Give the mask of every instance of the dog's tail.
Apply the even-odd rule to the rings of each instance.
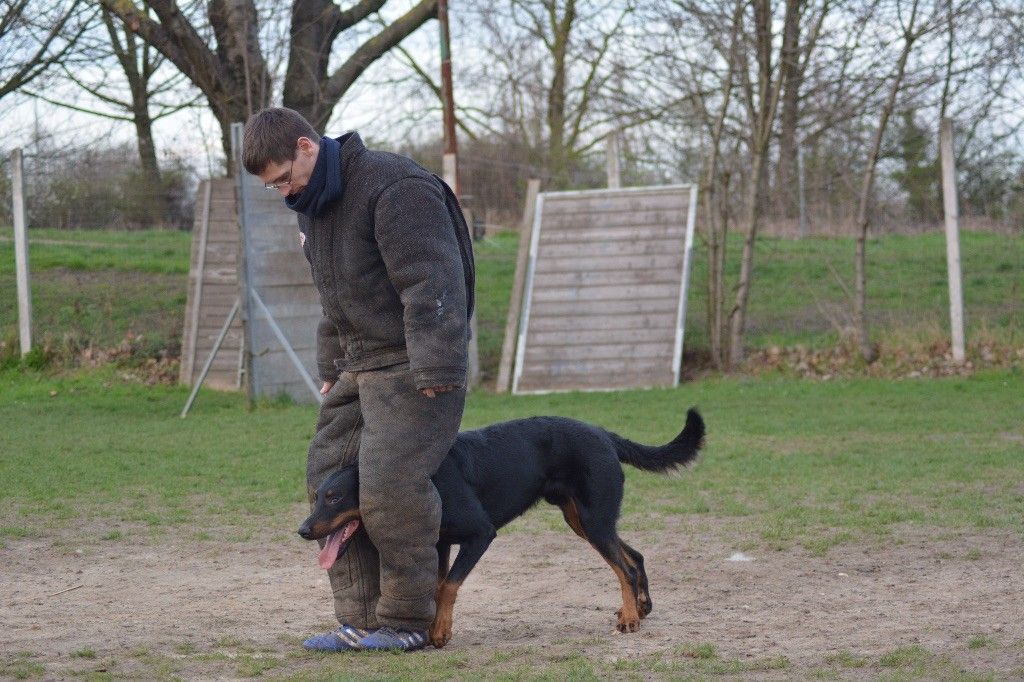
[[[658,472],[688,464],[696,458],[704,444],[705,428],[704,421],[696,409],[688,409],[685,427],[671,442],[661,446],[649,446],[638,443],[609,432],[615,444],[618,457],[620,461],[644,470]]]

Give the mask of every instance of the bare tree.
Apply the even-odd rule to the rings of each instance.
[[[487,59],[460,68],[464,83],[470,82],[480,94],[469,98],[462,111],[477,134],[484,132],[493,135],[514,134],[532,148],[543,150],[549,186],[564,187],[573,184],[573,169],[578,168],[581,158],[602,143],[612,129],[624,130],[658,118],[666,109],[628,96],[622,85],[636,70],[636,56],[622,51],[623,39],[635,22],[637,7],[633,0],[501,0],[497,2],[473,0],[471,22],[487,35],[475,46],[485,52]]]
[[[779,147],[774,186],[777,211],[783,218],[795,217],[796,196],[793,190],[796,182],[798,135],[802,104],[802,88],[806,71],[816,57],[815,53],[822,35],[826,19],[834,7],[834,0],[822,0],[813,3],[809,0],[794,0],[792,11],[786,11],[785,21],[792,25],[784,25],[780,59],[788,65],[786,80],[782,84],[781,106],[779,128]]]
[[[751,0],[753,43],[745,56],[749,59],[749,52],[753,52],[756,65],[755,80],[751,78],[751,68],[740,69],[744,103],[748,116],[748,144],[751,173],[746,185],[743,222],[746,231],[734,304],[729,315],[729,365],[734,366],[742,360],[744,352],[743,344],[748,302],[753,272],[754,248],[762,218],[763,203],[761,193],[763,189],[768,153],[782,84],[786,82],[792,64],[784,60],[776,61],[772,27],[773,17],[771,0]],[[785,0],[785,16],[799,11],[799,0]],[[794,31],[799,22],[785,17],[784,30]],[[782,45],[791,44],[792,37],[783,35]]]
[[[877,347],[871,342],[866,313],[866,245],[872,217],[871,204],[876,173],[884,135],[902,89],[906,87],[907,68],[910,57],[915,47],[924,36],[942,26],[944,20],[947,24],[953,23],[955,12],[943,12],[940,6],[936,6],[934,15],[922,16],[921,0],[893,0],[891,7],[899,33],[900,46],[894,69],[889,79],[885,100],[881,104],[878,121],[873,131],[861,182],[858,202],[853,313],[856,338],[861,355],[866,362],[873,362],[878,356]],[[925,83],[935,82],[935,77],[927,73],[923,77]],[[934,73],[934,64],[928,71]]]
[[[96,104],[83,103],[75,94],[62,95],[51,91],[25,90],[27,94],[61,107],[111,120],[131,122],[135,130],[141,167],[146,186],[156,192],[160,186],[161,176],[153,133],[153,123],[196,103],[198,98],[187,86],[184,76],[177,70],[164,68],[166,59],[151,46],[139,39],[105,8],[100,8],[99,26],[80,37],[75,53],[79,61],[86,61],[94,66],[103,65],[110,68],[92,69],[79,69],[69,65],[61,65],[61,76],[77,90],[89,94]]]
[[[82,0],[67,0],[55,2],[45,2],[30,0],[0,0],[0,98],[27,86],[65,58],[86,26],[88,17],[81,14]]]
[[[181,7],[173,0],[144,0],[141,7],[117,0],[96,0],[120,19],[135,33],[159,51],[202,92],[222,128],[222,144],[231,169],[230,126],[271,103],[273,91],[273,74],[267,60],[267,47],[260,43],[261,16],[254,0],[210,0],[204,13],[193,7]],[[328,74],[329,61],[337,38],[382,9],[388,0],[360,0],[345,11],[329,0],[294,0],[291,6],[284,104],[303,113],[319,130],[323,130],[334,107],[365,69],[436,13],[436,0],[422,0],[406,13],[364,39],[340,66]]]

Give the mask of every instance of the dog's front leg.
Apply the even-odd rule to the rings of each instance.
[[[488,526],[486,534],[476,536],[460,544],[459,551],[449,573],[438,586],[435,618],[429,632],[429,638],[432,645],[438,649],[444,646],[451,640],[453,624],[453,610],[458,590],[465,578],[482,556],[496,535],[493,527]]]

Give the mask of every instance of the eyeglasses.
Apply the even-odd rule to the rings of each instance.
[[[292,182],[291,177],[295,158],[292,158],[289,170],[285,177],[285,179],[274,183],[265,183],[264,187],[268,190],[279,191],[282,187],[290,186]]]

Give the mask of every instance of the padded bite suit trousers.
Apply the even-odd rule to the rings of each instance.
[[[307,461],[307,484],[312,492],[336,469],[358,461],[362,527],[328,573],[334,597],[335,614],[340,622],[367,629],[383,626],[415,630],[426,630],[434,619],[438,566],[437,545],[441,515],[441,501],[431,479],[457,437],[465,400],[464,387],[429,398],[416,389],[408,363],[380,369],[342,374],[322,402]]]

